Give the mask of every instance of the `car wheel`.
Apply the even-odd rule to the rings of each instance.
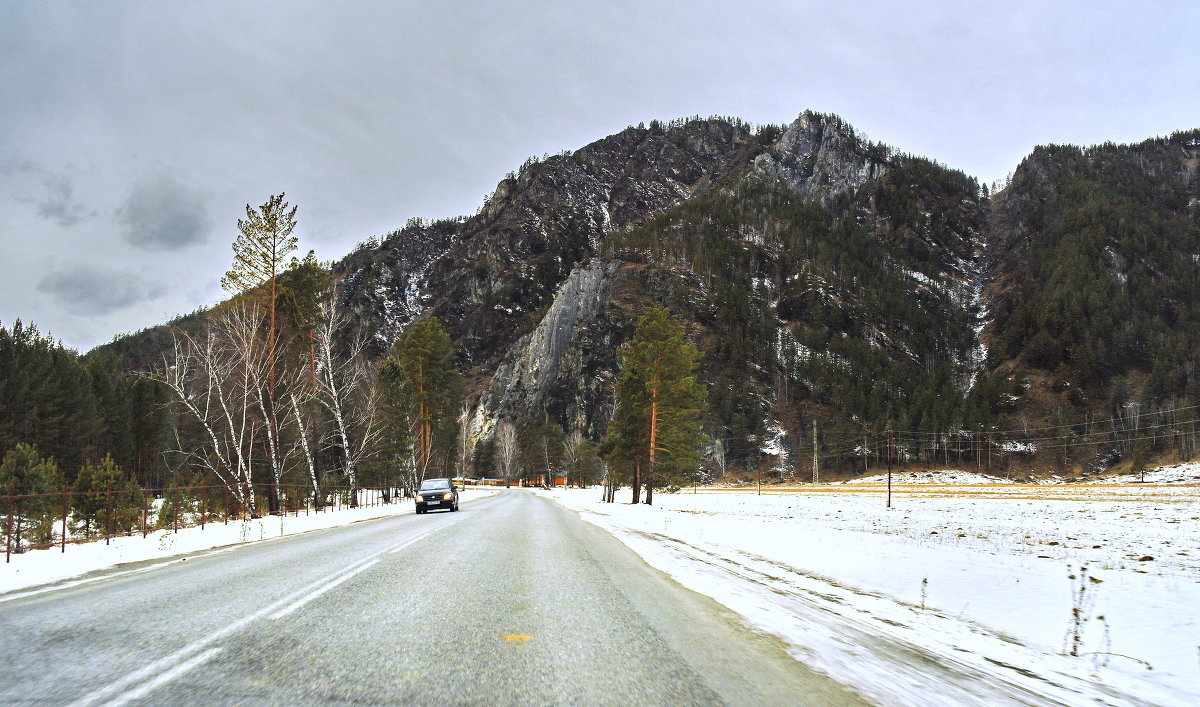
[[[420,514],[424,513],[424,510],[418,507],[418,508],[415,509],[416,514]]]

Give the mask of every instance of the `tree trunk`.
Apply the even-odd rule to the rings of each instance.
[[[308,443],[307,432],[304,426],[297,400],[294,392],[290,397],[296,421],[299,434],[308,468],[313,491],[313,501],[316,506],[320,508],[320,494],[318,480],[312,453]]]
[[[652,505],[653,501],[653,488],[654,488],[652,483],[647,483],[646,487],[645,504]]]

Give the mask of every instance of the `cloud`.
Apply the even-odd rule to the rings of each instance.
[[[65,227],[73,226],[81,221],[96,216],[96,211],[88,208],[76,199],[73,181],[67,174],[56,172],[28,160],[12,159],[0,166],[0,173],[8,175],[28,175],[39,178],[47,193],[42,196],[17,198],[20,202],[36,204],[37,213],[41,218],[55,222]]]
[[[176,250],[205,241],[209,235],[211,224],[203,195],[198,191],[185,186],[170,178],[161,178],[142,182],[134,187],[124,204],[116,211],[117,221],[125,227],[124,237],[127,242],[140,249],[152,251]]]
[[[41,279],[37,286],[37,290],[55,299],[73,314],[86,315],[102,315],[156,298],[164,293],[165,289],[162,285],[148,281],[132,272],[88,265],[80,265],[50,273]]]
[[[88,209],[74,199],[74,185],[66,175],[49,173],[43,177],[43,184],[50,193],[47,197],[38,202],[37,207],[38,215],[45,219],[54,221],[63,226],[71,226],[87,218],[95,217],[96,211]]]

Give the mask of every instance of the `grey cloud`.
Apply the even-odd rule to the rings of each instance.
[[[55,299],[73,314],[86,315],[104,315],[159,296],[165,292],[165,288],[157,283],[150,282],[131,272],[87,265],[80,265],[50,273],[41,279],[37,286],[37,290]]]
[[[74,199],[74,187],[70,179],[65,174],[46,174],[43,180],[43,185],[49,190],[49,195],[37,203],[37,209],[38,215],[45,219],[54,221],[63,226],[71,226],[86,218],[94,217],[96,212],[87,208]]]
[[[8,175],[26,175],[39,178],[46,192],[41,197],[19,197],[18,201],[26,203],[35,203],[40,217],[66,227],[72,226],[85,219],[95,217],[96,211],[88,208],[75,198],[75,190],[73,180],[66,174],[53,171],[28,160],[12,159],[0,166],[0,173]]]
[[[135,186],[123,205],[116,211],[117,219],[125,228],[124,237],[127,242],[140,249],[153,251],[176,250],[205,241],[209,234],[211,223],[203,195],[196,190],[189,188],[170,178],[142,181]]]

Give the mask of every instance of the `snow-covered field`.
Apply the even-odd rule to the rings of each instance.
[[[782,637],[797,658],[860,690],[880,704],[1200,704],[1200,483],[1200,465],[1179,466],[1148,473],[1145,484],[1032,485],[987,483],[970,472],[946,471],[893,476],[893,508],[885,508],[885,477],[756,494],[755,489],[702,489],[655,495],[655,507],[629,505],[626,490],[615,505],[599,503],[599,489],[544,492],[619,538],[653,564],[693,590],[712,596],[763,631]],[[1077,631],[1071,615],[1078,605],[1081,618]],[[1076,634],[1076,657],[1066,655]]]
[[[183,528],[178,531],[157,530],[144,539],[139,535],[113,538],[108,545],[102,539],[93,542],[68,545],[64,554],[57,547],[12,555],[10,564],[0,566],[0,593],[76,578],[91,572],[124,564],[142,562],[217,548],[221,551],[249,542],[267,541],[290,535],[339,526],[376,518],[414,513],[414,505],[410,499],[393,504],[345,508],[295,516],[267,517],[253,520],[209,523],[204,527]],[[494,494],[497,489],[467,489],[460,491],[460,500],[465,501]],[[4,597],[10,599],[24,593]],[[71,581],[89,581],[85,578]]]

